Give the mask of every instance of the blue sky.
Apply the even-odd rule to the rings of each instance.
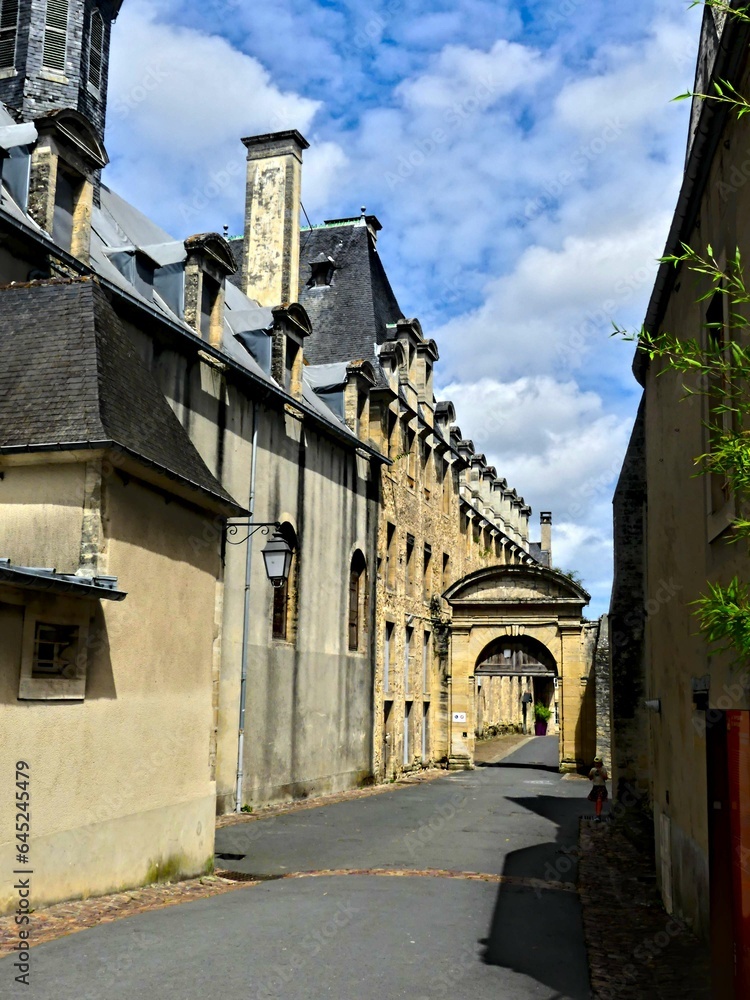
[[[608,339],[611,322],[640,326],[678,192],[687,138],[687,104],[669,100],[692,85],[700,15],[680,0],[647,0],[621,6],[598,0],[493,0],[330,2],[307,0],[149,0],[127,0],[114,28],[110,90],[108,183],[178,237],[208,230],[242,230],[245,164],[241,136],[297,127],[312,144],[304,160],[303,202],[312,222],[357,214],[363,204],[384,223],[378,246],[404,312],[419,318],[442,352],[436,378],[441,394],[455,401],[462,430],[535,509],[554,511],[554,562],[580,573],[592,595],[591,616],[607,609],[611,576],[611,498],[639,394],[630,372],[631,348]]]

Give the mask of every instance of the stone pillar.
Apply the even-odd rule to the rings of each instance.
[[[561,754],[560,771],[573,772],[583,768],[586,763],[581,737],[582,715],[588,670],[582,659],[581,624],[560,625],[561,652],[560,660]]]
[[[473,768],[475,712],[474,699],[474,665],[471,661],[469,643],[470,629],[458,629],[454,627],[452,631],[451,652],[451,699],[449,724],[450,728],[450,748],[448,762],[449,770],[461,770]]]
[[[248,151],[248,158],[242,286],[246,295],[267,307],[290,304],[297,301],[299,296],[300,206],[302,152],[310,145],[296,130],[292,130],[242,139]]]
[[[70,250],[71,254],[87,265],[90,264],[92,215],[94,200],[94,184],[90,178],[85,178],[76,193],[74,208],[71,246]]]
[[[53,236],[55,202],[57,183],[58,157],[49,146],[43,146],[37,145],[32,152],[31,161],[28,208],[30,217],[46,232]]]

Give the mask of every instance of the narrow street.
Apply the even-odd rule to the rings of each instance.
[[[217,833],[217,868],[263,877],[269,881],[225,895],[122,920],[34,948],[32,987],[23,995],[54,1000],[138,1000],[142,997],[218,1000],[287,998],[291,1000],[390,1000],[397,997],[434,998],[585,1000],[590,994],[574,858],[566,853],[577,845],[579,815],[586,809],[584,784],[557,773],[557,738],[536,738],[496,763],[387,793],[225,827]]]

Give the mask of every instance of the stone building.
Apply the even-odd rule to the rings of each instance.
[[[589,595],[550,568],[550,515],[543,514],[542,543],[529,542],[530,508],[462,434],[451,402],[436,400],[433,385],[438,346],[398,307],[377,250],[378,220],[367,214],[300,231],[299,198],[305,139],[295,131],[243,138],[248,160],[244,234],[231,241],[216,233],[170,235],[107,187],[105,132],[109,38],[120,3],[20,2],[16,22],[0,8],[0,346],[0,619],[11,640],[3,645],[0,684],[0,752],[5,766],[27,758],[35,776],[35,796],[50,803],[36,815],[31,849],[48,857],[36,887],[36,904],[202,870],[213,851],[213,813],[346,789],[436,761],[472,767],[482,665],[491,697],[482,702],[482,727],[517,724],[524,689],[558,706],[562,767],[581,766],[594,740],[587,714],[592,688],[581,613]],[[290,557],[288,576],[272,589],[263,566],[264,531],[273,532]],[[13,831],[1,827],[6,874]],[[77,769],[59,767],[68,754],[76,754]],[[497,660],[507,646],[515,660]]]
[[[658,880],[666,908],[685,920],[712,945],[715,998],[745,997],[750,994],[750,941],[747,918],[750,902],[746,860],[750,842],[750,687],[746,665],[710,650],[698,630],[693,604],[710,584],[748,579],[747,546],[733,543],[732,519],[743,511],[718,474],[695,475],[695,460],[712,449],[708,428],[726,397],[725,385],[686,383],[700,393],[684,399],[684,378],[638,350],[633,371],[643,390],[642,401],[615,496],[615,577],[611,608],[611,639],[614,778],[621,801],[631,807],[641,804],[653,815]],[[685,174],[665,253],[680,254],[682,245],[713,254],[722,267],[739,252],[747,260],[750,190],[746,184],[750,123],[719,102],[693,102]],[[727,350],[735,331],[728,298],[684,267],[661,265],[646,316],[647,330],[698,339],[707,349]],[[696,91],[712,94],[715,79],[747,95],[750,25],[705,7],[696,78]]]

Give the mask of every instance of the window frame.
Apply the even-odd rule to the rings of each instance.
[[[0,54],[3,50],[3,45],[12,42],[12,46],[8,44],[8,50],[10,61],[0,62],[0,73],[8,73],[15,70],[17,47],[20,6],[19,0],[0,0]],[[15,11],[15,19],[12,23],[6,23],[6,17],[9,8]]]
[[[65,74],[67,63],[69,24],[70,26],[70,0],[47,0],[45,11],[45,23],[43,39],[42,68],[53,73]],[[62,65],[48,61],[48,53],[52,51],[51,40],[62,37]],[[52,23],[55,14],[61,15],[64,7],[65,24],[64,28]]]
[[[88,58],[88,68],[87,89],[97,98],[101,98],[102,84],[104,80],[105,60],[105,34],[106,28],[103,16],[99,8],[95,7],[92,11],[89,23]],[[98,69],[98,82],[92,82],[92,55],[95,51],[95,23],[101,24],[100,45],[98,51],[99,64]]]
[[[93,609],[87,602],[75,602],[57,599],[32,601],[24,607],[24,617],[22,637],[21,666],[18,695],[18,701],[81,701],[85,699],[90,641],[90,632]],[[78,629],[77,648],[74,661],[75,669],[71,676],[56,676],[52,674],[45,676],[34,675],[37,629],[39,625],[74,627]]]

